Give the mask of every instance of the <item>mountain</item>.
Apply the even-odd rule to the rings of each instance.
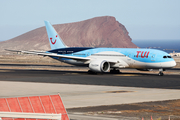
[[[72,47],[105,47],[126,48],[135,48],[137,47],[132,41],[128,34],[129,34],[125,27],[114,18],[116,17],[108,16],[104,16],[100,17],[97,17],[90,19],[78,22],[63,24],[61,24],[53,25],[57,32],[60,36],[66,45]],[[50,50],[50,47],[45,27],[40,27],[9,40],[0,42],[0,49],[1,53],[5,49],[26,50]]]

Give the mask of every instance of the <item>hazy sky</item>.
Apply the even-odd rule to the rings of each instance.
[[[80,21],[100,16],[113,16],[121,23],[126,27],[129,32],[130,37],[134,40],[139,39],[149,40],[150,39],[180,39],[180,0],[0,0],[0,40],[7,40],[37,28],[44,26],[44,20],[48,20],[53,24],[60,24]]]

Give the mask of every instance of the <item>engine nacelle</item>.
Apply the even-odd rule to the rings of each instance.
[[[143,71],[152,71],[154,69],[138,69],[136,70]]]
[[[91,71],[96,72],[108,72],[110,68],[110,66],[109,62],[108,62],[104,60],[95,60],[91,62],[90,61],[89,67]]]

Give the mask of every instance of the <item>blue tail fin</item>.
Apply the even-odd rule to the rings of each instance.
[[[53,27],[48,21],[44,21],[45,23],[46,28],[49,40],[51,48],[52,49],[64,48],[67,47],[61,39],[54,28]]]

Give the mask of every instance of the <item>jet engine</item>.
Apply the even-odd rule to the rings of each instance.
[[[109,62],[108,62],[105,60],[95,60],[91,62],[90,61],[89,67],[91,71],[96,72],[108,72],[110,68],[110,66]]]

